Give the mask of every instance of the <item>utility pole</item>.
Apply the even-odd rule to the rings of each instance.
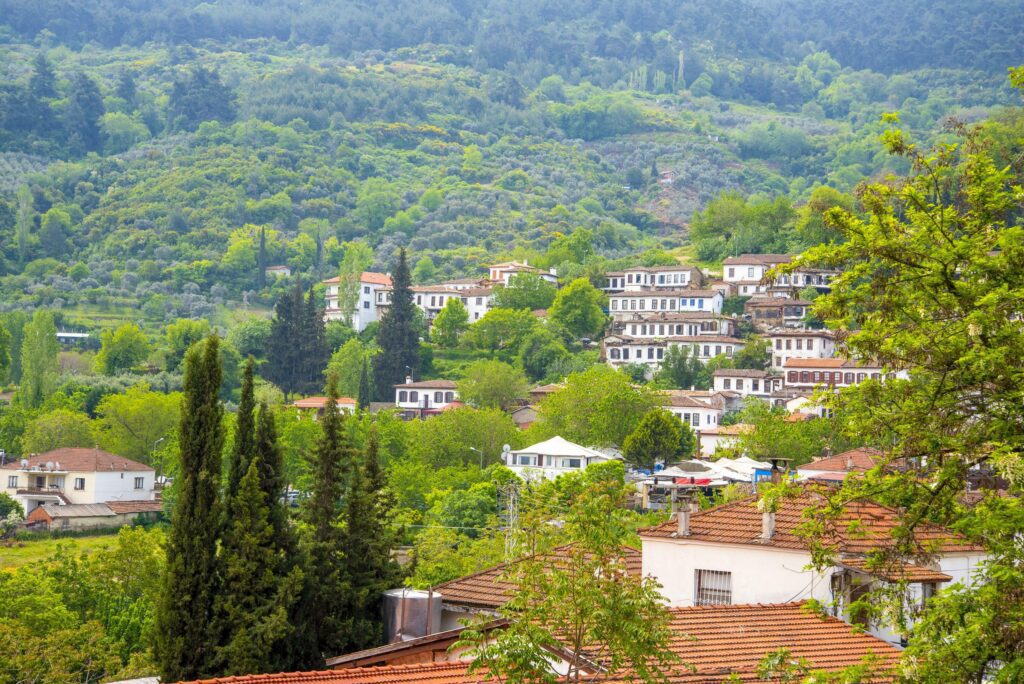
[[[499,486],[497,490],[498,496],[498,510],[505,536],[505,560],[508,562],[516,559],[518,555],[519,513],[519,502],[520,494],[518,482],[512,482],[508,484]]]

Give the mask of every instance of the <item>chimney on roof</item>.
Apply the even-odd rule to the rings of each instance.
[[[411,384],[413,381],[413,379],[411,375],[407,375],[405,379],[405,383],[407,384]]]
[[[691,502],[689,494],[683,494],[682,504],[676,514],[677,524],[677,537],[687,537],[691,535],[690,524],[690,520],[692,513]]]
[[[764,511],[762,514],[762,529],[761,538],[762,542],[768,542],[774,537],[776,522],[776,515],[774,511]]]
[[[854,460],[852,452],[847,455],[846,464],[846,470],[854,470]]]

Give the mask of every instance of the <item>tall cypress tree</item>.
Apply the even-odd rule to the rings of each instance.
[[[267,354],[266,377],[285,392],[290,393],[298,391],[301,384],[301,372],[304,347],[301,341],[307,333],[303,328],[305,306],[301,283],[297,282],[290,292],[282,294],[275,305],[275,315],[272,321],[271,333],[267,342]]]
[[[155,658],[164,681],[192,680],[216,673],[216,647],[218,642],[214,616],[215,600],[221,585],[216,554],[221,515],[218,496],[223,436],[221,426],[222,408],[218,398],[221,382],[218,337],[212,336],[190,349],[185,358],[184,385],[185,400],[179,428],[180,471],[176,478],[177,499],[172,516],[172,524],[167,543],[167,567],[156,618]]]
[[[303,335],[299,338],[302,342],[303,351],[302,358],[302,390],[308,393],[314,392],[320,385],[327,362],[328,354],[324,319],[323,312],[315,295],[314,287],[310,286],[307,294],[303,316]]]
[[[261,226],[258,252],[257,257],[257,270],[256,279],[257,289],[262,290],[266,285],[266,277],[267,259],[266,244],[265,227]]]
[[[369,368],[368,362],[364,356],[360,377],[357,400],[359,409],[365,409],[369,408],[372,398],[372,392],[370,383]]]
[[[396,540],[388,525],[394,502],[386,486],[386,481],[378,461],[379,440],[375,429],[371,431],[363,462],[355,467],[351,474],[345,500],[344,572],[350,583],[345,614],[350,649],[363,649],[383,643],[383,628],[381,612],[382,592],[398,585],[401,579],[401,571],[391,554]]]
[[[377,335],[380,352],[374,359],[374,390],[378,400],[385,401],[389,399],[395,385],[403,382],[407,374],[417,376],[419,369],[419,340],[415,325],[415,308],[405,248],[399,251],[399,259],[392,276],[391,303],[381,319]]]
[[[304,506],[303,514],[307,523],[304,550],[306,558],[306,587],[301,608],[298,612],[304,622],[299,631],[304,635],[301,654],[302,666],[309,668],[323,667],[325,655],[344,653],[348,646],[344,616],[349,585],[343,570],[342,552],[345,536],[341,527],[340,504],[344,491],[345,465],[353,461],[355,452],[349,442],[343,418],[337,407],[338,392],[335,378],[331,375],[327,388],[327,401],[321,421],[322,434],[316,448],[312,491]]]
[[[303,588],[303,572],[295,561],[282,499],[281,455],[277,445],[272,413],[262,404],[256,429],[255,449],[247,470],[231,503],[228,526],[225,531],[221,553],[225,588],[219,595],[217,615],[222,636],[221,671],[226,674],[262,673],[295,669],[299,664],[293,657],[293,612]]]
[[[244,365],[240,400],[236,417],[234,441],[229,457],[227,473],[227,484],[225,490],[225,508],[230,508],[230,503],[237,491],[239,483],[246,472],[255,450],[254,415],[255,404],[254,395],[254,360],[250,357]]]

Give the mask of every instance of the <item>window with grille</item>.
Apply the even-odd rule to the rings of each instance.
[[[695,571],[695,605],[718,605],[731,604],[731,573],[723,571],[699,569]]]

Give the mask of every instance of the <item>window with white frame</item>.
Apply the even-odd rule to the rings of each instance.
[[[139,490],[144,489],[144,477],[134,477],[134,489]]]
[[[727,605],[732,603],[731,590],[731,573],[725,571],[701,569],[695,569],[695,583],[694,604],[699,606],[704,605]]]
[[[18,476],[12,475],[8,477],[8,488],[18,488]]]
[[[75,478],[74,483],[74,490],[84,490],[85,486],[85,478]]]

